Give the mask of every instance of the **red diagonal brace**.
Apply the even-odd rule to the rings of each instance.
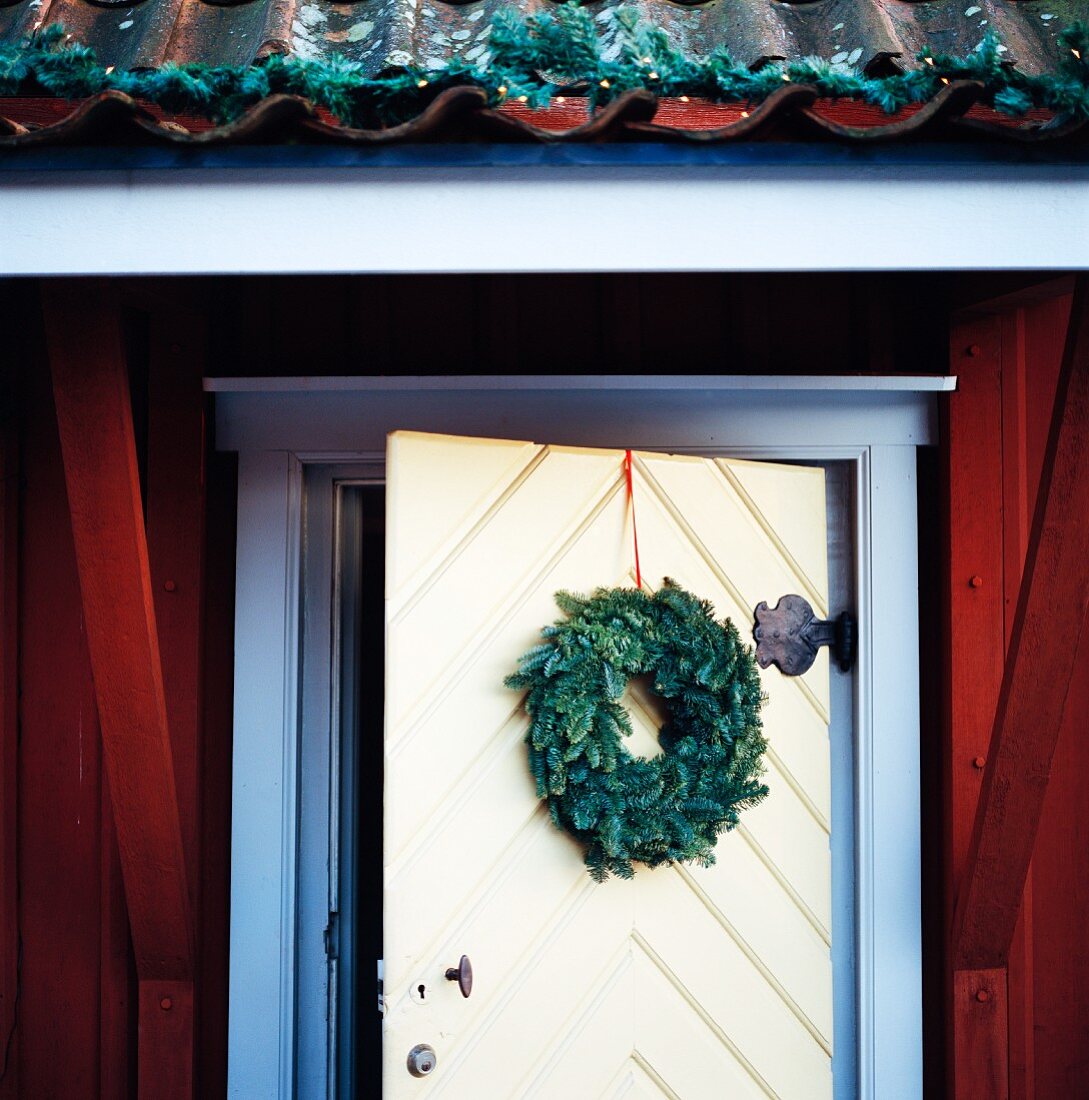
[[[47,281],[42,285],[47,338],[84,617],[140,989],[139,1079],[141,1096],[191,1097],[193,1037],[192,940],[189,900],[150,577],[128,381],[117,305],[104,285],[86,281]]]

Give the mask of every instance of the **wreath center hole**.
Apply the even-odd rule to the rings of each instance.
[[[630,679],[623,694],[621,702],[630,717],[633,728],[633,735],[623,739],[625,746],[632,755],[649,759],[661,755],[663,751],[658,741],[658,733],[670,717],[665,701],[654,693],[652,675],[644,674]]]

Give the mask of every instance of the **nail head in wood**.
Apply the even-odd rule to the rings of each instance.
[[[172,998],[168,997],[163,997],[160,1001],[160,1008],[165,1011],[169,1011],[173,1006]]]
[[[977,1002],[984,1003],[990,1000],[990,991],[982,989],[975,994]]]
[[[164,589],[168,592],[172,592],[176,591],[176,583],[172,580],[168,580],[164,582]]]
[[[974,757],[973,764],[976,769],[984,769],[986,762],[986,758],[982,755]]]
[[[983,578],[978,575],[974,575],[970,578],[969,583],[970,587],[975,588],[980,588],[983,584]]]

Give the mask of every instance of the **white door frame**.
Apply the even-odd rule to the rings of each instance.
[[[918,584],[915,447],[937,442],[935,392],[954,388],[947,378],[817,378],[653,376],[563,378],[214,379],[205,386],[217,394],[217,445],[239,452],[229,1017],[229,1096],[294,1098],[297,997],[297,918],[303,470],[307,463],[374,463],[392,427],[609,447],[726,453],[743,457],[846,459],[856,464],[859,644],[855,705],[858,1076],[860,1098],[922,1096],[919,792]],[[627,439],[617,439],[602,424],[625,424]]]

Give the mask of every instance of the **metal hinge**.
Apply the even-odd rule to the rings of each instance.
[[[766,602],[759,603],[754,612],[755,620],[753,634],[757,642],[756,657],[762,669],[774,663],[785,676],[800,676],[812,666],[820,647],[829,645],[841,670],[849,671],[855,660],[857,649],[857,619],[846,610],[833,620],[818,620],[810,603],[798,594],[782,596],[774,608],[769,609]]]
[[[324,945],[327,958],[334,960],[339,958],[339,912],[330,912],[328,923],[324,931]]]
[[[380,1015],[384,1015],[385,1011],[384,992],[384,959],[377,959],[377,980],[378,1002],[378,1010]]]

